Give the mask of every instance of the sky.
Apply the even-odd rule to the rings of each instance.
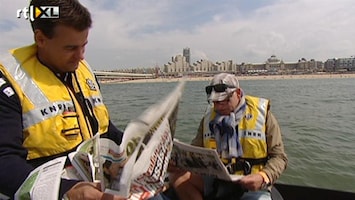
[[[131,69],[135,68],[162,67],[169,62],[177,55],[182,55],[183,48],[190,48],[191,58],[191,63],[204,59],[216,62],[231,60],[235,63],[264,63],[270,56],[274,55],[285,62],[296,62],[303,57],[307,60],[313,59],[325,62],[329,58],[346,58],[355,56],[355,5],[354,0],[191,0],[79,0],[82,4],[88,8],[92,15],[93,25],[89,34],[89,42],[86,48],[85,58],[94,70]],[[0,0],[0,60],[7,50],[33,43],[33,34],[28,20],[16,16],[17,10],[28,6],[28,0]]]

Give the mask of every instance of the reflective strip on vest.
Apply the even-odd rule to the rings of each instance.
[[[259,106],[257,106],[262,108],[263,109],[259,109],[259,114],[257,118],[257,123],[255,129],[262,131],[263,126],[265,125],[265,120],[266,122],[265,118],[267,109],[267,102],[269,101],[263,98],[259,98]]]
[[[50,118],[60,114],[65,110],[68,108],[73,108],[74,106],[72,101],[56,101],[58,102],[54,102],[51,104],[47,104],[46,106],[38,107],[24,114],[23,115],[23,123],[24,129],[25,129],[33,125],[41,122],[42,121]]]
[[[251,138],[266,140],[265,132],[264,134],[263,132],[263,128],[265,124],[266,119],[265,119],[267,108],[266,108],[268,100],[267,100],[263,98],[259,98],[259,103],[258,107],[263,109],[258,109],[259,112],[258,113],[254,130],[238,130],[242,133],[238,135],[240,136],[238,137]]]
[[[97,95],[95,96],[89,96],[88,99],[90,101],[91,105],[95,106],[93,107],[104,105],[103,102],[102,96],[101,95]]]
[[[50,103],[48,99],[44,94],[28,75],[22,68],[21,66],[13,56],[9,55],[4,64],[4,65],[13,78],[19,85],[22,91],[27,97],[35,107],[34,109],[26,113],[23,113],[23,128],[25,129],[29,127],[42,121],[57,115],[63,112],[65,108],[73,107],[72,101],[68,101],[64,102],[62,101]]]
[[[39,107],[44,105],[49,104],[49,100],[47,98],[33,81],[28,75],[22,68],[21,66],[13,56],[9,54],[7,54],[7,55],[3,62],[8,71],[16,82],[18,83],[23,92],[28,98],[35,107]]]

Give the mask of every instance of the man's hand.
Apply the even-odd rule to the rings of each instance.
[[[245,176],[237,182],[242,185],[241,186],[246,189],[253,191],[255,191],[261,189],[262,185],[262,184],[264,181],[263,177],[259,174],[252,174]]]
[[[100,191],[100,184],[98,183],[84,182],[80,182],[73,186],[66,194],[69,200],[124,200],[127,199],[122,197],[111,195],[113,194],[107,194]]]

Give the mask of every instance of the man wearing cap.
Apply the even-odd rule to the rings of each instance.
[[[239,86],[239,82],[233,74],[221,73],[214,76],[209,85],[205,88],[208,101],[211,105],[202,119],[197,134],[191,144],[198,146],[216,149],[219,154],[221,159],[231,174],[235,174],[244,175],[241,179],[235,182],[228,182],[216,179],[212,177],[201,176],[188,172],[175,171],[171,173],[170,180],[171,184],[180,200],[187,199],[264,199],[271,199],[270,193],[272,185],[279,177],[286,167],[288,159],[285,153],[280,128],[277,121],[270,110],[269,100],[262,98],[245,95],[243,91]]]

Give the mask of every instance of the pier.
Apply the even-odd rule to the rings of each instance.
[[[146,74],[128,73],[115,72],[105,71],[96,71],[94,70],[93,72],[100,83],[101,82],[120,81],[134,80],[141,79],[153,79],[157,77],[153,74]]]

